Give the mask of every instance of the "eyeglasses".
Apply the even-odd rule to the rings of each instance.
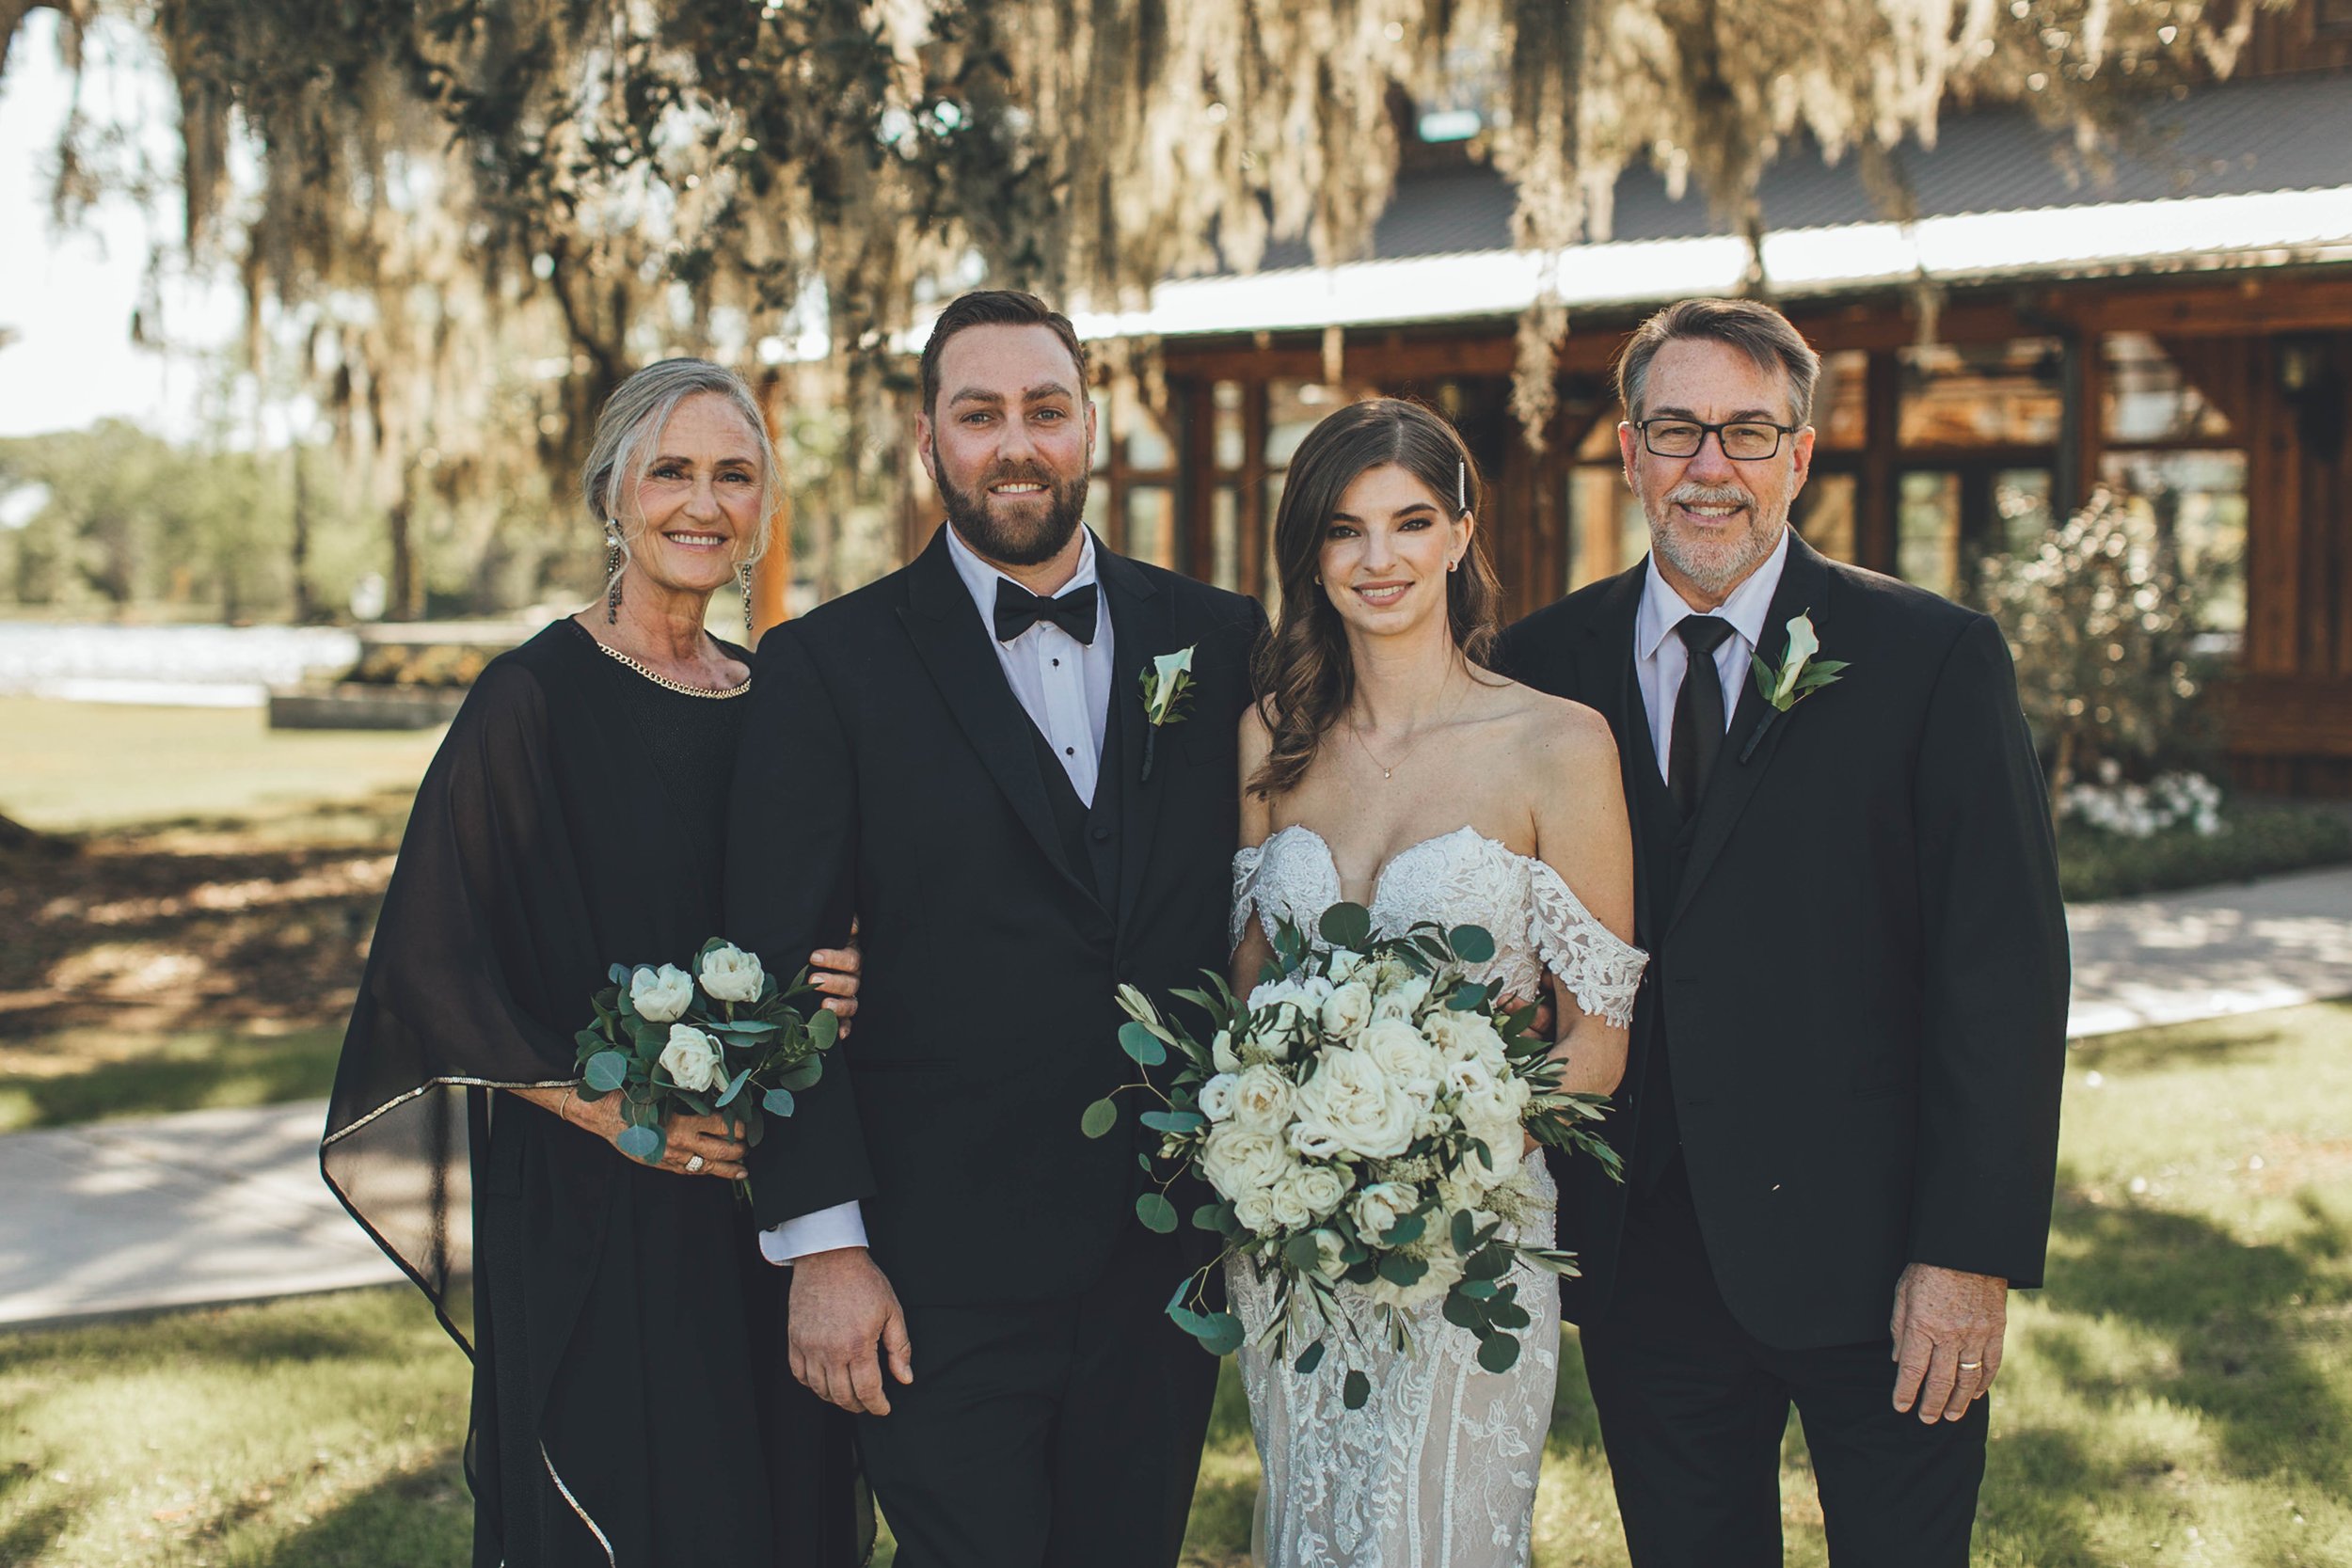
[[[1792,435],[1803,428],[1749,420],[1712,425],[1680,418],[1661,418],[1634,422],[1634,428],[1641,432],[1650,453],[1674,459],[1697,456],[1708,433],[1715,434],[1724,457],[1739,461],[1759,461],[1776,456],[1784,436]]]

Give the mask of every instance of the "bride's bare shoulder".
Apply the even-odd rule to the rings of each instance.
[[[1502,682],[1496,694],[1513,720],[1514,752],[1528,764],[1549,769],[1603,766],[1614,769],[1617,756],[1615,742],[1606,719],[1597,710],[1580,703],[1545,693],[1520,684],[1496,677]]]

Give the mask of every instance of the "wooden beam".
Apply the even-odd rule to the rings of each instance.
[[[1898,516],[1899,476],[1899,367],[1893,348],[1881,348],[1869,353],[1866,375],[1866,426],[1865,448],[1857,498],[1855,541],[1856,565],[1893,574],[1898,561]]]
[[[2220,689],[2226,713],[2226,749],[2233,757],[2321,757],[2352,758],[2352,676],[2269,676],[2247,674],[2229,681]]]

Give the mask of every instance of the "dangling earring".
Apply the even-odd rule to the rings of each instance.
[[[749,562],[739,565],[737,574],[741,594],[745,640],[748,646],[754,631],[753,580],[753,569]]]
[[[608,520],[606,533],[608,551],[606,562],[608,581],[607,603],[607,625],[615,624],[623,596],[621,576],[626,559],[617,523]]]

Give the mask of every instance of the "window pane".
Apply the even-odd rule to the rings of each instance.
[[[1566,590],[1573,590],[1619,572],[1638,561],[1647,548],[1647,531],[1639,507],[1616,468],[1589,466],[1570,469],[1566,480]]]
[[[1082,515],[1084,524],[1094,531],[1114,548],[1123,549],[1122,541],[1110,527],[1111,483],[1106,479],[1098,479],[1089,484]]]
[[[1912,346],[1899,351],[1902,388],[1899,440],[1902,446],[2048,445],[2058,440],[2061,414],[2061,347],[2056,339],[2037,338],[1993,344]]]
[[[1132,485],[1126,490],[1125,506],[1127,522],[1125,553],[1133,558],[1173,569],[1175,544],[1173,491],[1165,485]]]
[[[1244,409],[1245,388],[1240,382],[1219,381],[1213,387],[1213,460],[1218,470],[1231,471],[1243,467],[1246,453]]]
[[[1812,409],[1812,421],[1817,430],[1818,448],[1860,451],[1866,444],[1867,405],[1866,397],[1867,356],[1864,352],[1848,350],[1823,355]]]
[[[1832,559],[1848,562],[1853,562],[1858,481],[1852,474],[1815,472],[1803,492],[1795,508],[1797,531],[1808,545]]]
[[[1576,455],[1580,461],[1622,462],[1621,450],[1617,427],[1621,420],[1605,414],[1597,420],[1578,448]]]
[[[1306,435],[1323,419],[1345,404],[1375,393],[1373,388],[1276,380],[1267,385],[1268,422],[1264,460],[1271,467],[1286,465]]]
[[[1096,421],[1092,466],[1093,471],[1101,473],[1109,467],[1112,441],[1116,439],[1114,424],[1112,401],[1105,391],[1097,390],[1090,399]]]
[[[2201,628],[2233,639],[2243,633],[2246,612],[2245,554],[2247,534],[2246,456],[2239,451],[2175,451],[2161,453],[2110,453],[2105,463],[2106,477],[2122,482],[2151,503],[2160,528],[2169,528],[2180,552],[2182,568],[2198,585]]]
[[[2033,554],[2053,525],[2052,500],[2053,476],[2046,468],[1999,471],[1994,481],[1994,501],[1997,520],[1994,533],[1994,546],[2014,555]]]
[[[1903,579],[1950,597],[1958,585],[1960,539],[1960,480],[1955,472],[1912,471],[1899,476],[1898,571]]]
[[[1241,591],[1241,534],[1238,488],[1231,484],[1219,484],[1211,494],[1211,580],[1216,586],[1233,592]]]
[[[1132,380],[1121,380],[1114,403],[1120,420],[1119,435],[1124,445],[1124,460],[1129,467],[1163,472],[1174,467],[1174,447],[1167,429],[1142,395],[1141,390]]]
[[[2109,333],[2102,341],[2106,370],[2103,415],[2106,438],[2120,442],[2229,438],[2231,431],[2229,420],[2190,384],[2153,337],[2144,333]]]

